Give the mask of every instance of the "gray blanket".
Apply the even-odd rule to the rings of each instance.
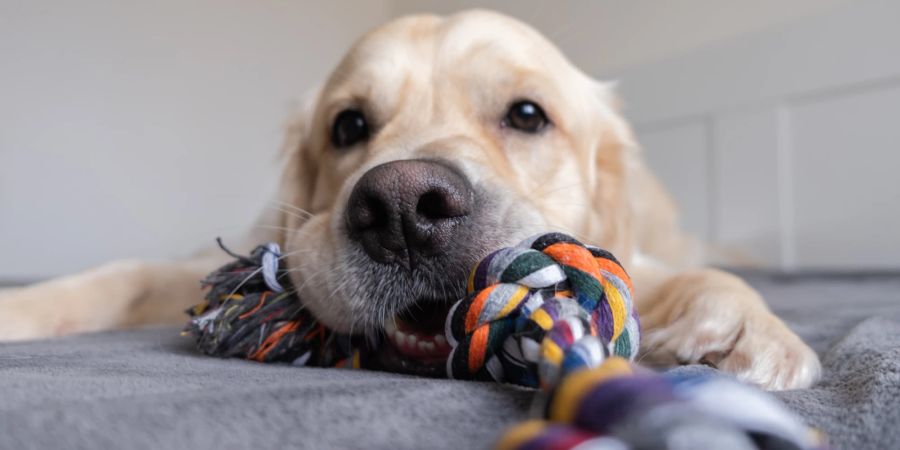
[[[486,448],[509,425],[527,417],[533,394],[528,390],[499,384],[426,379],[372,372],[265,365],[239,360],[219,360],[195,354],[188,339],[180,337],[176,327],[102,333],[48,341],[0,344],[0,449],[126,449],[445,448]],[[770,301],[774,310],[821,354],[825,370],[823,381],[811,389],[775,394],[809,423],[827,432],[835,449],[900,449],[900,275],[837,276],[811,275],[790,277],[754,274],[747,277]]]

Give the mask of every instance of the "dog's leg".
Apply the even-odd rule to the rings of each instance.
[[[820,364],[817,355],[778,318],[770,311],[761,296],[740,278],[718,270],[706,269],[680,273],[672,273],[656,268],[635,267],[632,271],[636,286],[637,302],[642,324],[642,362],[653,365],[668,365],[694,363],[704,363],[734,374],[741,380],[776,390],[808,387],[819,378]]]
[[[185,320],[184,309],[203,299],[199,280],[222,262],[222,258],[206,257],[178,263],[153,263],[137,261],[121,261],[108,264],[79,274],[56,279],[23,288],[0,291],[0,341],[43,338],[66,334],[162,323],[179,323]]]

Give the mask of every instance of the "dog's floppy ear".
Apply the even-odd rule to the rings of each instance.
[[[632,196],[632,174],[634,165],[639,163],[639,150],[631,128],[619,111],[619,101],[615,94],[613,85],[609,83],[595,82],[594,86],[596,103],[594,113],[595,124],[593,164],[595,169],[593,173],[593,189],[595,218],[590,225],[589,234],[595,242],[600,242],[611,251],[626,258],[634,244]]]
[[[277,222],[280,229],[278,241],[284,242],[284,230],[289,229],[296,229],[308,218],[314,193],[318,163],[310,147],[310,134],[313,118],[320,94],[321,88],[317,88],[307,95],[300,107],[289,118],[286,125],[281,157],[284,165],[279,184],[277,202],[277,208],[279,215]]]
[[[650,170],[644,161],[644,157],[631,128],[620,112],[620,100],[616,97],[613,84],[597,83],[600,105],[598,129],[599,133],[596,156],[595,209],[600,216],[598,220],[603,241],[626,265],[635,250],[674,267],[681,264],[699,262],[702,257],[703,248],[696,240],[688,238],[680,231],[677,206],[662,184]]]

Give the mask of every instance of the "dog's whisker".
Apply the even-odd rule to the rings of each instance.
[[[306,217],[312,217],[314,214],[307,210],[299,207],[290,203],[279,200],[272,200],[272,203],[276,203],[281,206],[285,208],[289,208],[297,213],[302,214]],[[278,208],[283,211],[286,212],[283,208]]]
[[[264,224],[258,224],[253,227],[258,228],[264,229],[282,231],[286,231],[290,232],[297,231],[297,229],[295,228],[281,226]]]
[[[523,231],[523,227],[527,228],[548,229],[564,232],[571,235],[576,236],[580,234],[573,231],[570,227],[557,224],[548,223],[532,224],[526,224],[528,223],[517,226],[510,226],[498,225],[494,227],[500,231],[517,233]]]
[[[298,293],[301,292],[304,287],[311,282],[316,279],[323,275],[327,274],[332,268],[330,267],[326,267],[321,270],[313,273],[309,277],[305,278],[304,282],[299,286],[296,289]]]
[[[274,205],[268,205],[268,207],[274,210],[302,220],[307,220],[309,216],[303,216],[293,211]]]
[[[653,354],[663,346],[663,343],[659,343],[647,349],[641,348],[638,353],[638,356],[635,361],[637,364],[641,364]]]
[[[307,227],[301,227],[297,228],[293,227],[287,227],[278,225],[264,224],[256,224],[252,226],[255,228],[266,229],[280,231],[297,234],[302,236],[312,231]]]
[[[316,253],[319,251],[316,249],[299,249],[295,250],[285,253],[278,257],[278,260],[281,261],[291,256],[305,254]]]
[[[242,287],[251,279],[262,271],[263,267],[261,266],[253,271],[248,275],[231,291],[227,297],[230,297],[236,294],[240,289]]]

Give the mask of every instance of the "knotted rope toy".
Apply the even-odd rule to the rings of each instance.
[[[531,237],[517,246],[495,251],[476,265],[468,279],[467,296],[454,305],[446,319],[446,336],[453,349],[447,361],[447,375],[452,378],[500,381],[541,388],[544,393],[543,420],[528,421],[509,430],[497,444],[500,449],[569,449],[582,444],[601,449],[679,449],[684,448],[825,449],[821,435],[811,431],[774,399],[756,389],[721,376],[687,376],[655,373],[630,363],[638,353],[640,326],[633,302],[633,289],[627,273],[610,253],[558,232]],[[315,319],[295,296],[277,245],[271,243],[255,248],[248,257],[231,254],[237,259],[209,275],[202,283],[209,289],[205,301],[187,311],[191,318],[184,332],[195,337],[200,351],[209,355],[324,367],[366,368],[371,353],[378,350],[360,338],[333,333]]]
[[[262,362],[278,362],[325,367],[350,365],[359,368],[359,352],[353,349],[353,338],[331,332],[306,310],[295,294],[286,270],[280,266],[280,247],[273,242],[255,248],[248,257],[233,254],[218,241],[223,250],[237,259],[214,271],[203,280],[202,284],[208,291],[203,302],[186,311],[191,318],[183,334],[195,336],[199,351],[211,356],[244,358]]]
[[[806,426],[774,398],[763,392],[727,377],[707,374],[659,374],[631,363],[620,357],[612,356],[597,367],[570,373],[550,394],[544,404],[543,419],[524,422],[509,429],[496,445],[498,450],[555,449],[587,448],[602,450],[639,449],[689,449],[780,450],[827,449],[824,435]]]
[[[448,360],[448,374],[453,378],[505,381],[535,387],[552,388],[565,374],[587,367],[596,367],[611,354],[631,359],[637,355],[640,334],[637,313],[633,305],[631,279],[613,255],[599,248],[585,245],[562,233],[549,233],[529,239],[514,247],[499,249],[486,257],[472,270],[468,284],[468,296],[454,306],[448,317],[446,335],[454,348]]]

